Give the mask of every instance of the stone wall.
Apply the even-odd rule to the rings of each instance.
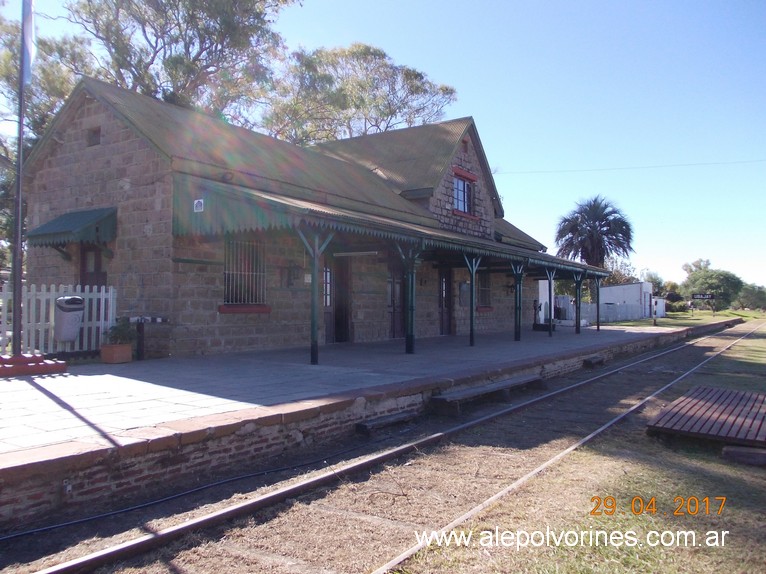
[[[369,342],[385,340],[390,337],[390,310],[388,298],[388,288],[389,272],[387,258],[378,256],[351,257],[348,262],[351,279],[351,336],[353,342]]]
[[[509,277],[504,273],[491,273],[490,277],[491,285],[491,305],[487,307],[478,306],[478,291],[477,296],[477,308],[475,314],[475,333],[487,333],[503,331],[513,331],[515,324],[515,291],[511,288],[515,283],[513,277]],[[455,283],[454,320],[456,324],[456,335],[467,335],[470,331],[470,308],[469,301],[470,275],[467,269],[454,271]],[[533,321],[532,311],[537,285],[534,279],[525,278],[522,287],[522,326],[529,327]],[[461,284],[463,292],[461,296]]]
[[[173,345],[175,354],[188,355],[308,345],[310,338],[310,285],[304,278],[311,272],[305,249],[296,234],[287,232],[275,232],[258,236],[264,243],[266,280],[264,305],[247,313],[222,313],[224,301],[224,238],[179,237],[174,240],[174,279],[176,286],[173,303]],[[323,326],[320,312],[320,331]]]
[[[224,475],[241,474],[243,468],[256,468],[283,452],[328,442],[352,435],[355,424],[367,418],[422,409],[425,390],[416,390],[406,392],[382,391],[353,398],[331,397],[272,407],[259,407],[228,413],[165,423],[161,426],[133,429],[120,438],[120,447],[106,447],[94,444],[65,443],[7,458],[0,468],[0,528],[22,529],[31,521],[49,516],[51,512],[68,512],[91,513],[100,508],[115,508],[154,496],[162,496]]]
[[[488,239],[493,239],[495,214],[492,200],[488,192],[482,169],[472,140],[468,138],[453,159],[452,167],[470,173],[477,178],[472,184],[473,188],[473,195],[470,213],[461,212],[455,209],[453,194],[453,182],[455,173],[452,169],[446,172],[440,185],[436,187],[430,201],[429,209],[437,217],[443,228],[456,232]]]
[[[62,122],[58,130],[51,134],[46,156],[39,158],[39,168],[27,186],[26,197],[29,208],[26,229],[33,229],[67,212],[106,207],[117,207],[117,239],[106,246],[113,252],[113,258],[103,257],[102,263],[107,275],[107,283],[118,288],[118,316],[139,315],[166,316],[170,313],[173,290],[171,224],[171,185],[168,162],[156,153],[152,147],[99,103],[86,97],[82,106],[76,109],[72,121]],[[51,247],[30,247],[27,256],[27,284],[78,284],[80,280],[80,244],[69,244],[66,249],[72,260],[67,261]],[[153,329],[154,333],[159,334],[163,329]],[[162,339],[152,343],[163,345]]]
[[[27,194],[29,210],[27,227],[32,229],[70,211],[117,206],[117,238],[106,246],[114,256],[102,258],[108,284],[117,287],[119,316],[147,316],[168,318],[167,324],[152,324],[145,326],[145,353],[147,357],[199,354],[308,345],[310,340],[310,261],[295,231],[270,231],[264,234],[267,278],[265,306],[249,313],[222,313],[224,237],[172,237],[172,181],[169,161],[100,103],[83,95],[80,106],[71,106],[70,115],[49,138],[45,157],[40,157]],[[378,256],[350,257],[351,281],[350,340],[355,342],[378,341],[391,338],[389,264],[399,258],[392,244],[380,240]],[[474,186],[473,215],[455,214],[452,202],[452,172],[447,173],[440,188],[434,193],[431,206],[446,228],[476,236],[491,237],[494,214],[473,143],[469,138],[453,160],[454,166],[478,176]],[[29,248],[27,282],[31,284],[79,284],[80,275],[80,245],[71,243],[66,249],[72,260],[67,261],[51,247]],[[416,270],[415,337],[439,336],[439,272],[433,262],[422,262]],[[506,287],[511,280],[503,274],[492,274],[492,305],[477,312],[477,332],[489,332],[513,329],[513,294]],[[453,270],[452,332],[462,336],[468,333],[468,307],[460,299],[460,283],[468,280],[465,268]],[[325,316],[319,311],[319,343],[325,343]],[[352,246],[358,239],[370,244],[370,238],[350,235],[344,239]]]

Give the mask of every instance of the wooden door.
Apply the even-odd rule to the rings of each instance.
[[[94,245],[81,243],[80,254],[80,285],[105,286],[107,283],[107,276],[106,272],[103,268],[102,253],[100,249]]]
[[[349,258],[337,258],[334,263],[334,289],[335,293],[334,310],[334,318],[335,342],[347,342],[351,341],[351,305],[352,301],[351,294],[351,267]]]
[[[393,264],[389,268],[389,274],[387,288],[387,304],[390,321],[390,338],[403,338],[405,335],[405,282],[404,273],[401,265]]]
[[[440,331],[441,335],[452,335],[452,269],[440,269],[439,274],[439,281],[438,285],[439,291],[439,309]]]
[[[324,321],[325,329],[325,343],[335,343],[335,299],[334,272],[332,262],[325,261],[322,277],[323,292],[322,296],[323,302]]]

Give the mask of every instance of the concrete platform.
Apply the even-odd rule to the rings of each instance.
[[[583,359],[597,352],[609,359],[618,354],[636,352],[678,341],[692,334],[689,329],[602,327],[599,332],[592,326],[575,335],[573,328],[560,327],[551,338],[548,333],[527,331],[517,343],[511,334],[478,335],[472,348],[466,336],[416,340],[414,355],[404,354],[404,341],[320,347],[319,365],[309,365],[309,348],[143,361],[117,365],[70,364],[69,373],[0,379],[0,529],[11,529],[54,511],[140,498],[150,484],[171,484],[214,472],[241,472],[242,468],[286,449],[303,446],[352,432],[355,424],[367,418],[411,410],[423,410],[433,393],[520,373],[537,372],[545,378],[581,368]],[[724,328],[722,324],[703,328],[709,330]]]

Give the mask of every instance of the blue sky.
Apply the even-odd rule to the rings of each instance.
[[[579,202],[599,194],[613,202],[633,223],[635,253],[629,258],[637,273],[654,270],[665,280],[683,281],[683,263],[709,258],[713,268],[729,270],[747,282],[766,286],[766,267],[762,253],[766,240],[766,2],[760,0],[580,1],[456,0],[303,0],[303,6],[288,7],[274,24],[291,48],[337,47],[360,41],[384,49],[396,62],[422,70],[434,81],[455,87],[459,100],[446,110],[445,119],[473,116],[503,201],[507,219],[555,251],[554,235],[557,221]],[[7,17],[18,19],[20,0],[13,0],[2,9]],[[39,13],[57,10],[58,1],[36,0]],[[46,21],[38,19],[38,34],[48,34]]]

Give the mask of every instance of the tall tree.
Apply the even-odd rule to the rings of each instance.
[[[572,259],[578,259],[592,266],[603,267],[607,258],[611,256],[628,256],[632,249],[633,230],[630,221],[613,205],[600,195],[588,200],[578,203],[576,209],[560,219],[556,232],[555,240],[558,247],[558,256]]]
[[[303,50],[293,53],[284,72],[277,81],[267,100],[267,107],[261,127],[273,136],[302,145],[323,141],[351,137],[433,122],[442,118],[445,107],[456,100],[455,88],[434,83],[424,73],[407,66],[397,65],[383,50],[356,42],[347,48],[319,49],[309,52]]]
[[[602,285],[606,286],[627,284],[634,283],[638,281],[634,267],[630,263],[627,259],[612,256],[608,256],[604,263],[604,267],[612,273],[603,281]]]
[[[56,38],[37,36],[37,52],[31,82],[25,88],[25,140],[29,139],[30,145],[43,134],[47,126],[63,104],[81,75],[97,75],[97,71],[91,65],[89,49],[89,42],[87,38],[66,35]],[[0,46],[3,50],[0,54],[0,99],[4,103],[0,108],[0,121],[15,124],[18,120],[18,102],[20,47],[20,24],[16,21],[9,21],[0,16]],[[8,143],[4,142],[5,146],[12,147]]]
[[[651,271],[647,271],[643,276],[643,280],[647,282],[651,282],[653,286],[653,295],[658,296],[662,296],[666,291],[665,283],[659,274],[655,272]]]
[[[685,263],[681,268],[689,275],[696,271],[710,269],[711,264],[710,260],[701,258],[691,263]]]
[[[739,306],[743,308],[756,309],[766,309],[766,288],[753,284],[745,284],[741,290],[737,299]]]
[[[120,86],[180,104],[193,105],[208,111],[226,115],[230,107],[254,97],[255,87],[262,85],[269,78],[270,61],[281,45],[281,38],[271,27],[272,20],[284,6],[291,4],[296,0],[72,0],[66,5],[71,21],[79,25],[99,44],[98,61],[110,81]]]
[[[671,302],[676,302],[684,300],[680,293],[680,286],[676,282],[670,281],[665,281],[663,286],[664,290],[664,295],[667,300]]]
[[[88,39],[69,36],[54,38],[37,36],[37,52],[31,82],[25,86],[24,153],[28,151],[43,134],[73,88],[81,74],[95,75],[96,71],[89,66]],[[18,130],[19,72],[21,34],[19,21],[8,21],[0,15],[0,107],[0,121],[12,128],[3,131],[14,133],[11,138],[0,132],[0,153],[11,162],[6,167],[13,167],[17,153],[16,134]],[[14,225],[13,219],[15,195],[15,169],[1,169],[0,174],[0,238],[12,242]]]
[[[721,270],[711,269],[708,261],[706,266],[694,269],[689,274],[681,286],[682,293],[689,299],[695,293],[709,293],[714,295],[715,299],[707,302],[715,310],[720,310],[729,307],[738,296],[743,286],[743,281],[733,273]]]

